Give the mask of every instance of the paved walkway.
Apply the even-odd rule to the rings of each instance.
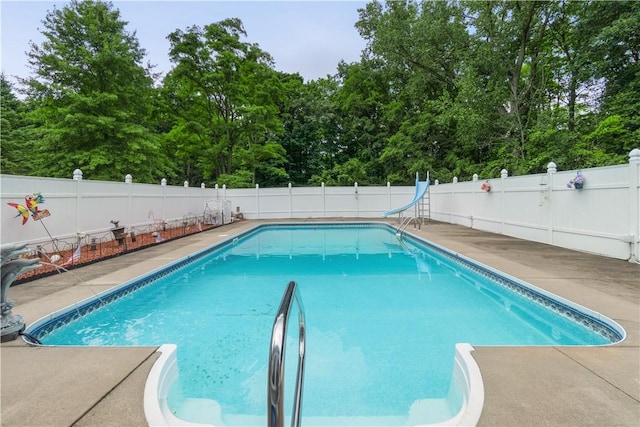
[[[626,329],[628,336],[623,343],[606,347],[477,347],[473,354],[480,367],[485,387],[485,403],[479,426],[640,426],[640,265],[557,248],[447,224],[432,222],[410,232],[611,317]],[[157,357],[154,348],[142,347],[132,348],[32,347],[19,340],[1,344],[1,418],[3,426],[139,426],[146,425],[143,410],[143,387],[150,369]],[[10,289],[9,298],[17,303],[14,312],[22,315],[28,324],[49,313],[166,264],[255,225],[256,221],[243,221],[77,269],[71,272],[22,284]]]

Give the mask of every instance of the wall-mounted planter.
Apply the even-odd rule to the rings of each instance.
[[[570,188],[574,188],[580,190],[583,188],[584,182],[584,177],[582,176],[580,171],[578,171],[576,176],[567,183],[567,187]]]

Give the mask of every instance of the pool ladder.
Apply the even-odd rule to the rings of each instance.
[[[400,240],[402,239],[402,235],[406,232],[407,227],[417,219],[418,218],[412,217],[405,217],[400,225],[397,229],[396,231],[396,235]]]
[[[295,400],[291,422],[292,427],[300,426],[302,396],[305,355],[305,341],[306,335],[303,304],[297,288],[296,282],[290,281],[282,298],[281,303],[275,318],[272,331],[267,380],[268,384],[267,409],[268,427],[283,427],[285,418],[284,411],[284,365],[286,348],[285,347],[289,314],[294,299],[298,305],[299,346],[297,374],[294,396]]]

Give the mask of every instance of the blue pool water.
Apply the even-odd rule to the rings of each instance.
[[[616,340],[615,333],[593,319],[575,321],[576,314],[565,306],[544,301],[507,280],[496,281],[488,271],[455,260],[454,256],[406,237],[401,245],[391,228],[384,226],[268,226],[243,236],[101,308],[56,328],[41,327],[38,336],[45,345],[125,346],[178,344],[179,379],[168,403],[181,418],[190,419],[180,404],[186,399],[208,399],[218,401],[227,424],[245,424],[251,419],[261,426],[265,420],[267,363],[272,323],[287,282],[295,279],[304,302],[307,327],[307,357],[302,417],[350,417],[380,418],[382,423],[404,424],[419,400],[450,398],[455,343],[464,342],[476,345],[604,345]],[[455,415],[461,402],[453,400],[448,411],[427,416],[424,422],[441,421]],[[288,347],[295,356],[298,329],[294,326],[288,333]],[[295,376],[295,360],[286,363],[288,372]],[[293,387],[287,387],[287,396],[293,393]]]

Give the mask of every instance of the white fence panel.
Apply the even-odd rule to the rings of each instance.
[[[367,218],[376,217],[380,217],[381,213],[381,209],[385,210],[389,199],[389,191],[388,187],[358,187],[357,204],[357,216]]]
[[[553,235],[550,243],[565,247],[569,247],[595,253],[603,251],[616,258],[625,258],[629,256],[629,245],[620,239],[629,233],[630,218],[629,199],[629,165],[604,168],[594,168],[581,171],[585,181],[582,191],[566,187],[568,181],[575,177],[575,173],[557,173],[554,177],[553,199],[557,208],[554,212],[553,225]]]
[[[545,209],[540,205],[539,191],[541,176],[519,176],[500,179],[503,190],[503,222],[502,233],[512,236],[540,242],[545,242],[547,238],[547,230],[548,216]]]
[[[357,217],[357,198],[356,187],[325,187],[325,217]]]
[[[118,221],[120,226],[129,226],[130,208],[130,198],[131,184],[127,184],[118,182],[109,182],[77,181],[79,192],[79,206],[78,224],[74,232],[86,232],[91,233],[108,229],[114,225],[110,221]],[[99,221],[96,215],[99,211],[99,217],[103,220]]]
[[[2,243],[19,242],[33,243],[50,239],[48,233],[57,238],[73,237],[78,233],[106,232],[112,228],[111,220],[117,220],[120,226],[130,227],[201,216],[208,210],[227,208],[225,223],[229,220],[229,209],[243,214],[246,219],[315,218],[345,217],[352,218],[376,218],[389,210],[407,204],[415,193],[415,186],[391,186],[303,187],[231,189],[223,188],[196,188],[142,184],[0,175],[2,193],[1,230]],[[629,154],[629,164],[609,167],[583,169],[584,189],[567,188],[567,183],[576,176],[576,171],[557,172],[555,164],[550,164],[547,174],[512,177],[503,176],[487,180],[492,188],[487,192],[480,189],[484,180],[430,185],[430,215],[432,219],[622,259],[638,260],[640,228],[640,148]],[[38,222],[31,219],[23,226],[15,208],[5,205],[9,203],[25,204],[24,196],[40,192],[46,198],[40,209],[48,209],[52,215]],[[412,210],[403,215],[413,215]]]
[[[640,225],[640,150],[636,149],[630,153],[630,161],[628,165],[584,169],[580,171],[584,179],[584,188],[580,190],[567,187],[567,183],[576,176],[577,171],[557,172],[553,163],[546,174],[490,179],[491,189],[488,193],[479,189],[484,181],[458,182],[434,185],[431,190],[432,219],[464,225],[483,230],[617,258],[638,260]]]
[[[49,232],[52,236],[56,236],[73,233],[77,217],[77,183],[72,180],[14,176],[3,175],[0,179],[2,208],[1,221],[1,235],[3,243],[12,242],[26,242],[39,239],[47,238]],[[7,205],[7,203],[15,203],[26,206],[25,196],[40,192],[45,198],[44,203],[38,206],[40,210],[48,210],[52,215],[39,221],[35,221],[30,217],[23,226],[21,219],[15,217],[20,214],[16,209]]]
[[[113,182],[0,175],[0,182],[2,190],[1,230],[2,243],[20,242],[33,243],[49,241],[53,238],[66,239],[75,237],[77,233],[94,233],[107,232],[115,226],[110,221],[118,221],[121,227],[130,227],[183,219],[183,218],[203,215],[206,198],[215,197],[215,189],[189,188],[142,184],[130,184],[122,182]],[[25,205],[24,196],[40,192],[46,200],[39,208],[50,212],[50,216],[38,221],[31,219],[22,227],[20,219],[14,218],[18,211],[6,203],[17,203]]]
[[[258,202],[257,198],[259,193],[254,189],[226,189],[224,197],[230,201],[233,212],[242,212],[246,219],[247,218],[258,219]]]
[[[291,191],[292,196],[291,207],[291,218],[307,218],[316,216],[321,217],[325,217],[324,206],[324,186],[320,187],[308,187],[292,188]]]
[[[166,186],[162,186],[146,184],[131,185],[132,195],[130,201],[129,211],[127,212],[128,218],[127,224],[134,226],[140,226],[151,223],[157,223],[169,218],[165,214],[165,207],[167,203],[167,199],[165,194]]]
[[[291,200],[289,192],[289,188],[259,188],[259,196],[258,201],[259,213],[255,216],[256,218],[267,219],[288,218],[291,211]]]

